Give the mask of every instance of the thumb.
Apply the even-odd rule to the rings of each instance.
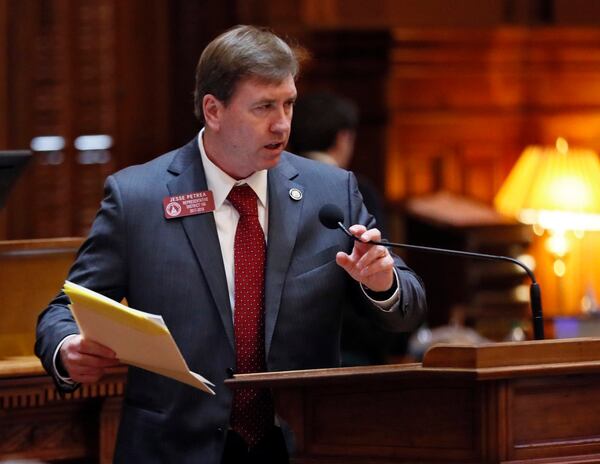
[[[352,261],[351,257],[347,254],[343,252],[338,252],[336,255],[336,263],[345,270],[348,271],[351,265],[352,265]]]

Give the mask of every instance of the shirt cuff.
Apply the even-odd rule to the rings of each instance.
[[[400,288],[398,276],[396,268],[394,268],[394,281],[393,285],[391,289],[385,292],[378,293],[382,295],[387,295],[395,286],[395,289],[390,297],[389,297],[384,300],[380,300],[376,299],[378,292],[374,292],[370,290],[365,286],[361,283],[361,288],[365,296],[376,306],[381,310],[386,312],[390,312],[393,308],[400,300]]]
[[[62,375],[58,367],[57,361],[57,357],[59,354],[60,349],[65,342],[69,339],[77,335],[78,334],[71,334],[62,339],[58,345],[54,353],[53,358],[53,364],[54,374],[58,381],[62,384],[72,386],[77,384],[69,377]]]

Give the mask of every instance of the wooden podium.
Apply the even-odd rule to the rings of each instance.
[[[294,431],[296,449],[291,461],[296,464],[371,463],[583,463],[600,462],[600,339],[570,339],[531,342],[490,344],[477,347],[438,345],[428,351],[422,364],[279,372],[239,375],[226,382],[233,388],[252,385],[272,388],[278,413]]]

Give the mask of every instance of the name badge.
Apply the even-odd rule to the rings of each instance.
[[[173,196],[168,196],[163,198],[163,203],[164,215],[166,219],[171,219],[193,215],[201,214],[214,211],[215,207],[213,195],[212,191],[208,190],[206,191],[194,192]]]

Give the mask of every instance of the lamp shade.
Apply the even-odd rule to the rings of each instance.
[[[556,147],[529,146],[525,149],[502,186],[495,198],[495,206],[501,213],[514,217],[527,224],[536,224],[546,229],[579,230],[600,230],[600,164],[596,152],[586,149],[569,149],[564,139],[558,139]]]

